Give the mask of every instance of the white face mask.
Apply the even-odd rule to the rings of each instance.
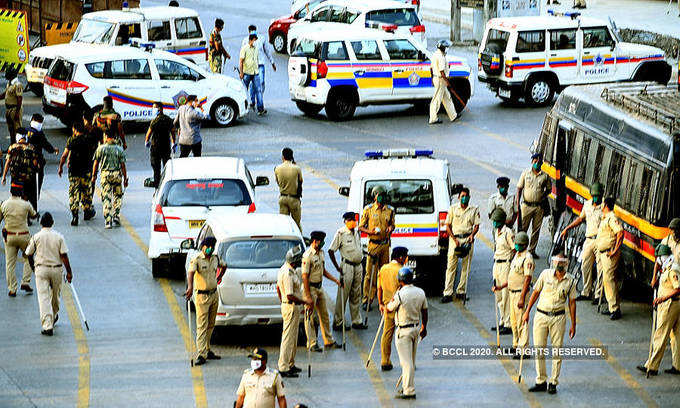
[[[159,112],[160,111],[156,108],[152,108],[152,116],[154,117],[158,116]]]
[[[35,121],[31,121],[31,127],[32,127],[38,131],[41,131],[43,124],[43,123]]]
[[[673,260],[672,256],[660,256],[658,261],[661,267],[665,269],[665,268],[671,264],[672,264]]]
[[[251,359],[251,367],[253,370],[257,370],[260,369],[261,365],[262,365],[262,361],[261,360],[257,360],[253,359],[252,361]]]

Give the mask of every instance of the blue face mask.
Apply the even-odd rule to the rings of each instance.
[[[467,196],[462,196],[460,199],[461,204],[463,205],[467,205],[469,203],[470,197],[466,195]]]
[[[515,250],[518,252],[522,252],[524,250],[524,246],[519,244],[515,244]]]
[[[381,194],[376,197],[376,201],[380,204],[384,203],[385,199],[383,194]]]
[[[602,197],[600,196],[593,196],[593,203],[597,205],[599,205],[602,201]]]
[[[499,188],[499,190],[500,194],[505,195],[506,195],[508,191],[508,187],[503,187]]]
[[[205,252],[205,255],[210,256],[213,254],[214,250],[212,247],[207,247],[204,252]]]
[[[532,167],[535,171],[539,171],[541,168],[541,164],[540,162],[537,162],[533,163]]]
[[[497,229],[502,227],[503,225],[503,223],[498,221],[493,221],[493,227]]]

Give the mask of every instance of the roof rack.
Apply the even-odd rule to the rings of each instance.
[[[600,95],[604,100],[622,108],[634,114],[640,115],[655,124],[667,130],[672,134],[680,132],[680,93],[675,85],[669,86],[663,85],[653,82],[637,82],[633,83],[618,84],[605,87]]]

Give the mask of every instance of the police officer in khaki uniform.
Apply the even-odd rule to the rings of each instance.
[[[196,312],[196,336],[197,356],[195,360],[195,365],[202,365],[206,363],[206,359],[215,360],[222,358],[210,351],[210,342],[214,327],[218,306],[217,282],[221,279],[226,265],[220,263],[219,257],[214,253],[216,242],[215,237],[206,237],[200,245],[200,252],[190,263],[187,273],[187,289],[184,295],[188,301],[193,295]]]
[[[251,360],[251,368],[244,370],[237,392],[237,400],[235,404],[235,408],[274,408],[277,401],[280,408],[286,408],[287,404],[284,387],[281,377],[278,372],[267,367],[268,354],[263,348],[255,348],[248,356]]]
[[[30,238],[30,234],[27,222],[28,217],[35,218],[38,216],[30,203],[22,198],[23,190],[23,185],[17,182],[13,182],[10,189],[11,197],[3,202],[0,206],[0,222],[4,220],[4,226],[2,230],[2,234],[4,239],[6,267],[6,280],[10,297],[16,297],[17,283],[15,272],[18,251],[21,250],[25,259],[21,285],[21,289],[30,294],[33,290],[30,285],[30,281],[32,270],[28,262],[26,251]]]
[[[460,281],[456,289],[456,298],[462,299],[466,297],[467,290],[466,286],[474,247],[474,240],[476,235],[479,230],[480,217],[478,208],[469,204],[470,196],[469,189],[464,187],[460,190],[459,197],[460,203],[451,205],[445,222],[449,239],[447,259],[446,279],[441,303],[447,303],[452,301],[453,289],[459,259],[462,260]]]
[[[505,223],[508,227],[512,228],[517,217],[518,211],[514,194],[509,194],[509,187],[510,179],[507,177],[500,177],[496,179],[498,192],[491,195],[488,200],[488,216],[490,220],[493,212],[497,207],[505,211],[506,217]]]
[[[329,248],[328,254],[332,263],[340,274],[343,284],[342,291],[338,287],[333,326],[333,330],[341,330],[345,319],[345,309],[348,299],[352,324],[351,328],[362,330],[368,328],[363,324],[360,312],[361,292],[361,284],[363,273],[362,261],[363,257],[359,232],[357,228],[356,213],[352,212],[343,213],[344,226],[338,229]],[[341,263],[336,262],[335,251],[339,251],[341,256]]]
[[[535,284],[534,289],[522,319],[524,324],[528,324],[531,309],[537,301],[537,312],[534,316],[533,327],[533,344],[535,348],[545,348],[549,336],[552,348],[558,348],[563,346],[566,323],[565,309],[568,304],[571,323],[569,336],[572,340],[576,332],[576,303],[575,298],[577,297],[576,282],[571,275],[567,273],[568,260],[562,252],[552,258],[553,268],[542,271]],[[553,357],[551,375],[548,384],[544,354],[536,353],[536,383],[528,392],[543,392],[547,390],[550,394],[555,394],[561,367],[562,359],[558,356]]]
[[[323,350],[317,345],[317,333],[313,323],[312,314],[315,310],[319,319],[325,348],[341,348],[342,346],[336,343],[330,330],[330,324],[327,306],[329,302],[328,296],[322,288],[322,280],[324,276],[338,285],[340,285],[340,281],[331,275],[325,268],[325,264],[323,248],[326,233],[319,231],[314,231],[310,234],[311,242],[309,248],[306,250],[302,258],[302,277],[306,312],[305,327],[307,338],[307,346],[311,351],[320,352]]]
[[[387,371],[392,370],[393,366],[390,360],[391,354],[391,348],[395,327],[394,313],[386,311],[385,307],[392,299],[394,295],[399,288],[398,274],[400,269],[405,265],[408,260],[408,250],[404,247],[395,247],[392,251],[392,261],[382,266],[378,274],[378,281],[377,285],[378,299],[381,315],[384,315],[384,319],[383,330],[381,340],[381,371]]]
[[[529,238],[526,232],[519,232],[515,237],[515,254],[510,266],[507,283],[507,288],[509,296],[510,320],[513,338],[512,343],[514,358],[520,358],[520,354],[515,354],[516,348],[525,348],[528,344],[528,330],[527,325],[523,323],[522,318],[525,308],[526,295],[528,294],[535,267],[532,255],[527,251],[529,242]]]
[[[602,216],[602,197],[604,189],[601,183],[597,182],[592,187],[590,191],[592,199],[585,202],[579,216],[560,233],[563,240],[566,236],[567,232],[571,229],[577,227],[585,221],[586,223],[585,241],[582,248],[582,261],[581,268],[583,279],[583,290],[576,300],[578,301],[591,299],[591,291],[593,284],[593,264],[597,262],[596,269],[597,273],[595,282],[595,299],[601,295],[601,267],[600,262],[596,259],[600,256],[595,246],[597,234]]]
[[[496,304],[499,310],[500,322],[498,329],[501,335],[511,334],[510,321],[510,306],[508,290],[508,276],[510,265],[514,255],[514,239],[515,235],[511,229],[505,224],[507,217],[505,211],[500,208],[496,208],[493,212],[492,216],[494,240],[494,251],[493,276],[494,286],[492,289],[495,295]],[[494,331],[497,329],[494,325],[491,329]]]
[[[660,243],[666,245],[670,248],[673,255],[676,260],[680,261],[680,218],[673,218],[670,222],[668,226],[670,232]]]
[[[412,284],[414,277],[413,272],[409,267],[404,267],[399,270],[398,277],[400,287],[386,307],[386,312],[395,312],[396,336],[396,346],[402,371],[402,391],[395,397],[402,399],[416,399],[414,382],[415,362],[419,336],[422,340],[427,335],[428,313],[428,305],[424,291]]]
[[[296,269],[301,267],[303,253],[303,249],[301,245],[297,245],[289,250],[286,254],[286,263],[280,268],[277,279],[277,293],[281,302],[281,311],[283,319],[283,326],[278,366],[280,374],[284,377],[297,377],[301,370],[294,365],[297,346],[300,311],[299,305],[309,304],[309,301],[303,300],[300,278]]]
[[[617,269],[620,257],[620,249],[623,239],[623,229],[613,210],[615,203],[613,198],[609,197],[604,200],[603,210],[603,217],[600,223],[596,240],[596,247],[599,252],[599,260],[601,264],[603,279],[603,286],[609,309],[602,312],[604,314],[609,314],[611,320],[616,320],[621,318],[617,280]]]
[[[276,180],[280,190],[279,203],[279,214],[290,215],[296,223],[301,231],[301,203],[302,185],[303,181],[301,169],[295,163],[292,149],[287,147],[282,150],[282,164],[276,166],[274,171]]]
[[[8,68],[5,73],[5,77],[7,81],[6,90],[0,95],[0,99],[5,99],[5,104],[6,110],[5,114],[8,130],[10,137],[11,144],[16,143],[16,134],[18,129],[22,127],[22,115],[23,111],[22,107],[23,101],[23,86],[18,78],[18,70],[13,68]]]
[[[656,376],[669,339],[671,338],[672,367],[664,372],[671,374],[680,374],[680,349],[676,340],[680,335],[680,266],[674,260],[670,247],[661,243],[657,248],[657,259],[656,264],[660,265],[661,274],[658,280],[659,286],[657,297],[653,301],[653,305],[656,309],[656,329],[653,336],[653,341],[651,359],[636,368],[640,370]],[[655,275],[651,286],[656,287],[657,281]]]
[[[532,154],[532,165],[530,169],[526,169],[522,174],[517,185],[516,204],[519,205],[520,198],[522,199],[520,210],[521,221],[519,227],[520,231],[528,231],[530,224],[532,228],[530,236],[530,241],[529,250],[535,259],[540,259],[535,251],[538,243],[540,231],[544,215],[544,209],[545,201],[552,189],[552,185],[549,176],[541,171],[543,161],[541,153]]]
[[[371,192],[374,199],[374,203],[365,207],[362,214],[359,225],[359,231],[368,235],[368,243],[367,248],[368,256],[366,264],[366,273],[364,277],[363,294],[363,302],[367,313],[375,296],[377,284],[377,273],[383,265],[389,262],[389,254],[391,234],[395,227],[395,213],[393,208],[386,203],[386,190],[381,186],[374,186]]]
[[[430,105],[429,112],[429,124],[437,124],[442,122],[438,117],[438,113],[443,103],[443,105],[450,121],[453,122],[457,117],[457,113],[448,88],[450,84],[448,78],[449,67],[446,58],[446,49],[451,46],[451,42],[447,40],[440,40],[437,44],[437,50],[432,54],[431,65],[432,78],[435,89]]]

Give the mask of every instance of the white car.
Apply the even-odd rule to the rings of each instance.
[[[422,43],[426,43],[425,27],[420,20],[416,6],[395,0],[375,0],[367,1],[345,0],[328,0],[318,5],[302,19],[291,25],[287,33],[288,48],[289,52],[295,49],[300,37],[310,38],[330,30],[346,30],[348,35],[358,29],[368,28],[377,29],[387,29],[398,34],[410,35]]]
[[[207,115],[219,126],[228,126],[248,113],[246,90],[241,80],[223,75],[211,73],[179,56],[165,51],[129,46],[80,48],[55,58],[45,78],[44,84],[43,111],[57,117],[66,124],[70,124],[76,114],[81,114],[84,110],[100,107],[104,96],[112,96],[115,110],[122,116],[122,121],[148,121],[152,119],[152,105],[156,100],[163,103],[165,113],[172,117],[188,95],[196,94]]]
[[[264,325],[281,323],[280,301],[276,289],[278,271],[285,262],[286,251],[299,244],[304,248],[304,241],[299,229],[289,215],[256,213],[244,215],[223,215],[213,214],[207,220],[196,238],[182,242],[182,248],[188,251],[184,270],[188,270],[189,263],[198,253],[200,244],[205,237],[214,237],[217,242],[215,252],[227,266],[217,288],[219,299],[216,321],[216,325]]]
[[[55,57],[67,54],[70,49],[84,46],[91,49],[93,45],[126,45],[132,38],[144,43],[152,43],[158,49],[169,51],[200,65],[207,67],[207,36],[197,12],[187,8],[163,6],[100,11],[83,14],[73,37],[69,43],[35,48],[30,51],[28,63],[24,66],[29,88],[37,95],[43,95],[43,79]]]
[[[180,256],[180,243],[187,238],[195,238],[210,214],[235,214],[240,216],[257,211],[255,187],[269,184],[268,178],[262,176],[254,179],[243,159],[231,157],[193,157],[169,160],[165,166],[159,186],[155,191],[151,205],[150,232],[148,255],[152,262],[152,273],[154,277],[161,276],[170,257]]]

